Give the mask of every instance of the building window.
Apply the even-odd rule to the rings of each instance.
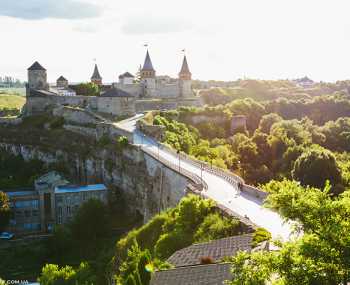
[[[32,215],[33,217],[37,217],[39,213],[39,211],[37,210],[32,210]]]
[[[63,197],[64,196],[61,195],[57,196],[57,203],[63,203]]]
[[[23,216],[23,212],[21,211],[16,211],[15,214],[16,218],[22,218]]]
[[[68,211],[66,211],[68,216],[69,215],[71,214],[71,207],[69,206],[68,205],[66,210]]]
[[[62,206],[58,207],[58,224],[62,224],[62,207],[60,207]]]
[[[25,213],[25,217],[28,218],[31,216],[31,211],[29,210],[25,210],[24,213]]]

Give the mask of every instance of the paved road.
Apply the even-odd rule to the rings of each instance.
[[[202,173],[203,180],[207,183],[208,187],[206,191],[207,196],[242,216],[248,216],[251,221],[257,225],[265,228],[271,232],[273,238],[281,238],[286,241],[289,237],[291,232],[291,227],[289,223],[284,223],[281,217],[278,213],[265,208],[262,206],[263,202],[255,197],[250,196],[245,193],[239,193],[236,187],[222,178],[203,170]],[[143,116],[139,114],[132,118],[118,123],[118,126],[133,133],[134,139],[134,144],[141,145],[154,153],[171,162],[178,164],[179,162],[178,156],[164,149],[159,148],[156,142],[136,131],[135,123]],[[180,160],[180,167],[200,176],[201,176],[201,169],[185,161]]]

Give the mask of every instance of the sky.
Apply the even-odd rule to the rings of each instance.
[[[49,82],[54,82],[61,74],[71,82],[90,81],[95,59],[104,82],[116,82],[119,74],[127,71],[135,73],[144,60],[147,42],[154,68],[158,75],[176,76],[180,70],[184,48],[194,80],[235,80],[241,78],[270,79],[289,79],[298,78],[306,75],[317,81],[332,81],[350,79],[350,0],[178,0],[174,1],[160,0],[0,0],[0,76],[9,75],[26,81],[26,70],[36,59],[47,69]]]

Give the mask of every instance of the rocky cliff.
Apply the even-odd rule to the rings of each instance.
[[[146,220],[163,209],[175,206],[186,193],[186,186],[190,183],[189,179],[177,173],[142,151],[139,147],[130,145],[121,149],[114,144],[109,144],[102,146],[97,142],[80,135],[62,129],[58,130],[32,129],[27,129],[22,126],[14,126],[8,127],[0,126],[0,148],[14,154],[22,155],[25,160],[36,158],[48,165],[55,163],[65,167],[70,180],[75,183],[95,183],[100,182],[105,184],[111,189],[117,188],[122,190],[128,209],[131,213],[140,212]]]

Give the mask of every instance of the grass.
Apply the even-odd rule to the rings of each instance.
[[[17,95],[4,93],[3,92],[2,94],[0,90],[0,111],[2,109],[16,109],[20,110],[23,106],[24,105],[26,100],[24,96]]]

